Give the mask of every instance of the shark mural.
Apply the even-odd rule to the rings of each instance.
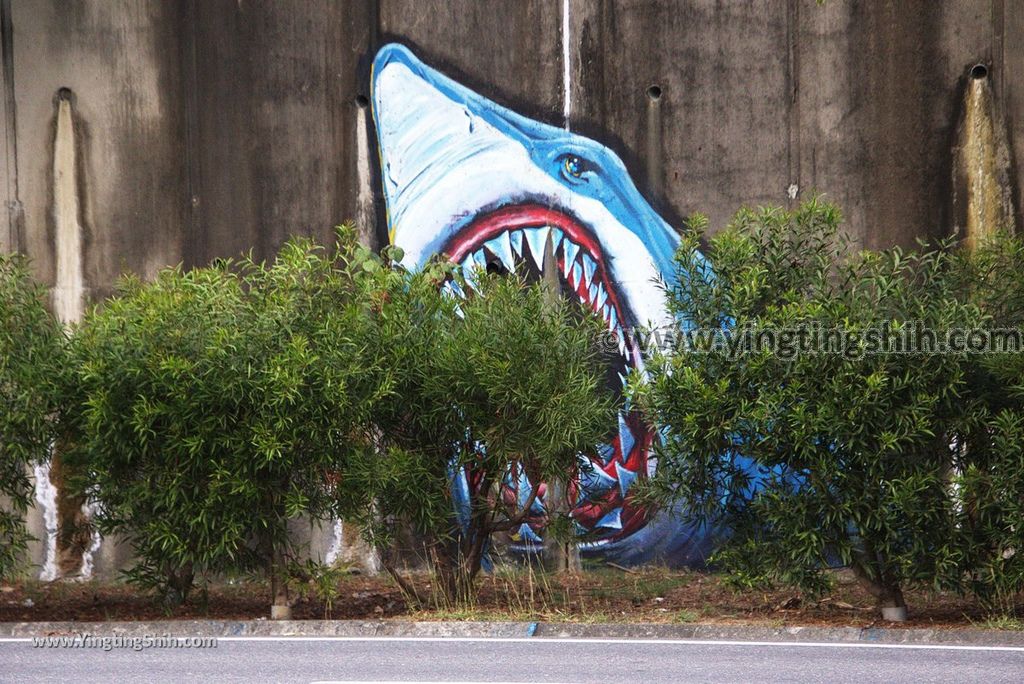
[[[644,358],[632,335],[623,334],[638,326],[661,326],[673,324],[660,283],[671,282],[674,272],[672,259],[680,238],[640,195],[620,158],[595,141],[520,115],[485,98],[424,64],[406,47],[391,43],[378,52],[372,70],[372,104],[390,241],[404,250],[404,266],[415,269],[442,252],[462,267],[470,285],[476,266],[506,271],[527,269],[535,273],[556,270],[563,294],[598,313],[620,342],[619,380],[643,368]],[[656,557],[679,563],[701,562],[707,552],[708,534],[663,515],[655,516],[630,503],[629,486],[655,469],[650,449],[655,435],[628,411],[608,430],[612,437],[596,454],[580,455],[594,467],[587,467],[573,489],[577,500],[572,515],[587,540],[582,546],[583,553],[599,553],[622,562],[640,562]],[[521,550],[529,550],[542,542],[545,492],[541,483],[532,517],[512,538]],[[505,496],[527,496],[531,482],[509,482]],[[469,495],[464,481],[456,485],[456,494]]]

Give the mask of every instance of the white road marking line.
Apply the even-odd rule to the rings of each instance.
[[[217,636],[218,642],[391,642],[516,643],[550,645],[565,644],[647,645],[769,647],[800,648],[855,648],[933,650],[979,651],[1024,652],[1024,646],[880,643],[870,642],[821,642],[672,639],[584,638],[539,637],[426,637],[302,636]],[[0,637],[0,643],[26,643],[32,641],[32,637]]]

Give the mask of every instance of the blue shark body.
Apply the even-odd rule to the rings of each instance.
[[[390,241],[404,250],[404,267],[420,268],[435,254],[455,255],[467,270],[497,259],[511,271],[517,259],[532,259],[540,268],[545,254],[557,255],[567,286],[605,319],[613,333],[634,328],[677,326],[667,307],[665,287],[674,285],[673,257],[680,238],[639,193],[618,155],[593,140],[518,114],[478,94],[422,63],[405,46],[390,44],[378,51],[372,70],[372,104]],[[687,562],[704,557],[708,537],[703,531],[660,516],[650,521],[630,508],[626,497],[629,484],[653,471],[654,462],[647,458],[651,440],[629,416],[621,416],[614,437],[602,452],[587,457],[597,468],[581,477],[580,521],[587,518],[586,531],[599,539],[588,546],[624,560],[641,561],[656,555]],[[527,225],[524,218],[504,232],[489,222],[486,235],[476,236],[482,217],[514,213],[517,207],[544,207],[560,220]],[[643,364],[640,352],[619,346],[633,371]],[[529,528],[517,535],[524,544],[538,542],[540,530]]]

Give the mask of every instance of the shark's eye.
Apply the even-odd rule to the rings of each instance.
[[[579,156],[570,154],[563,157],[562,162],[562,172],[568,178],[573,179],[586,180],[582,177],[590,168],[589,164]]]

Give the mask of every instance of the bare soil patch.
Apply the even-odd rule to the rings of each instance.
[[[862,628],[881,625],[914,628],[1021,627],[1024,611],[1019,603],[1012,614],[995,621],[973,598],[921,589],[908,589],[909,620],[901,625],[880,622],[871,597],[861,589],[847,572],[836,572],[834,592],[817,601],[787,587],[759,591],[733,589],[717,574],[644,567],[627,572],[612,568],[588,571],[579,575],[547,575],[520,568],[504,568],[482,578],[478,597],[470,605],[444,606],[426,574],[412,575],[411,580],[430,606],[414,610],[392,580],[383,576],[345,575],[338,583],[333,598],[318,595],[311,585],[302,591],[292,610],[296,619],[530,620],[545,621],[751,624],[777,626],[806,625]],[[213,583],[205,594],[199,591],[184,605],[169,608],[142,591],[118,582],[53,582],[23,581],[0,586],[0,621],[91,621],[186,619],[258,619],[268,616],[270,595],[268,584],[259,580]]]

